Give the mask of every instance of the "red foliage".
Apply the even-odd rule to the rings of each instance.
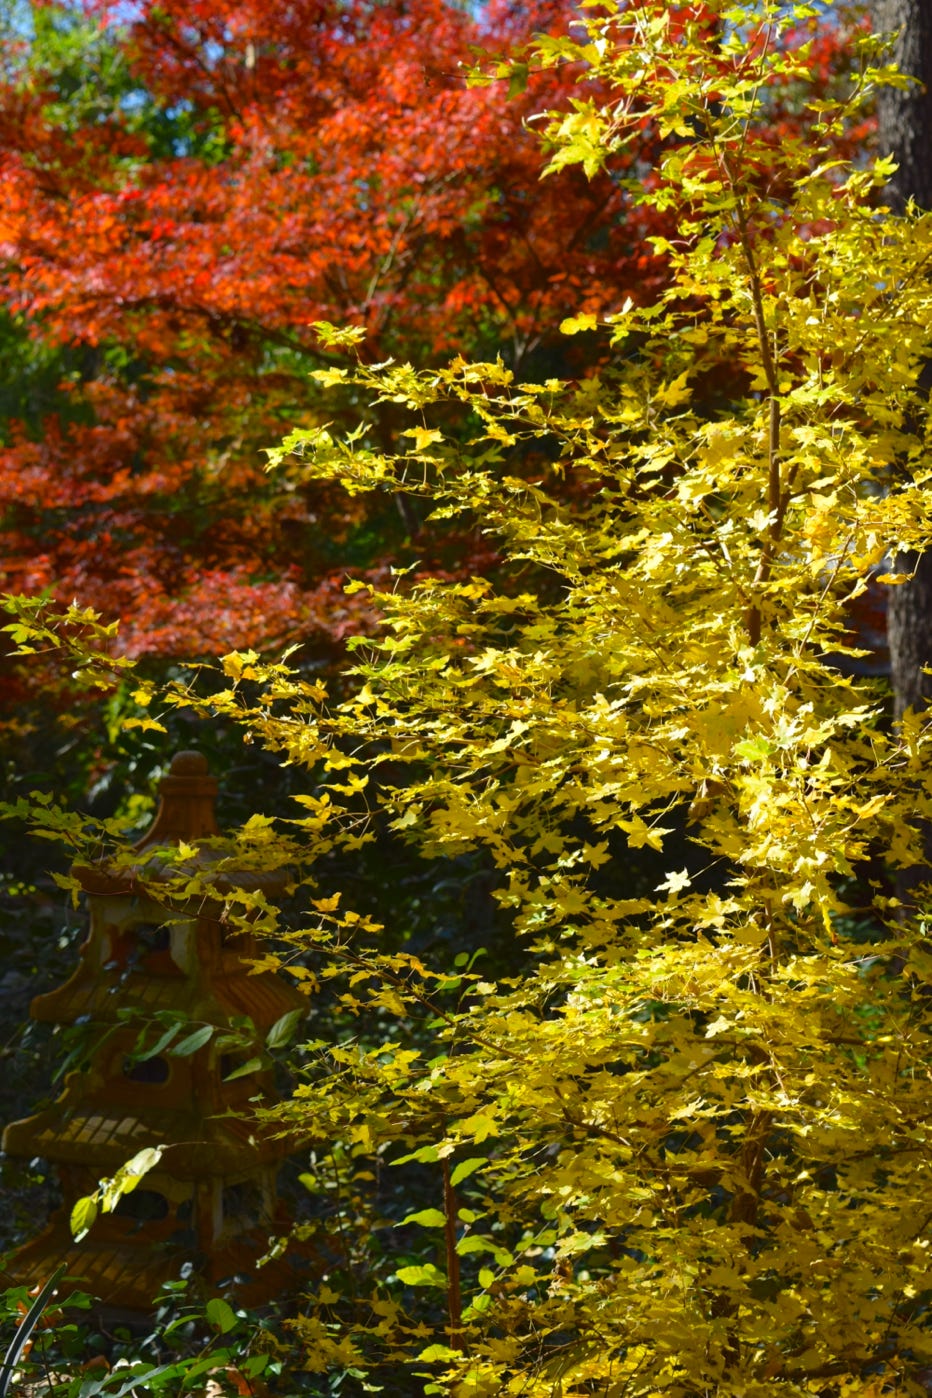
[[[507,353],[515,368],[561,374],[571,368],[554,327],[579,309],[605,314],[663,270],[644,239],[659,229],[625,192],[622,181],[651,159],[651,137],[590,183],[575,169],[541,183],[542,156],[528,115],[564,100],[571,74],[532,74],[526,91],[506,101],[502,86],[467,88],[461,74],[475,44],[506,53],[536,31],[564,28],[576,10],[570,0],[490,4],[478,15],[445,0],[139,0],[127,26],[123,4],[85,0],[85,11],[113,29],[152,120],[140,121],[132,100],[70,126],[51,102],[53,79],[0,86],[0,247],[7,309],[25,318],[35,336],[81,354],[83,367],[35,441],[20,427],[0,454],[0,589],[16,592],[42,589],[123,618],[123,645],[133,653],[175,656],[317,635],[337,639],[361,620],[338,586],[347,569],[385,560],[404,533],[394,507],[283,493],[263,475],[260,452],[297,422],[334,413],[306,376],[324,359],[310,322],[355,323],[368,331],[366,353],[378,358]],[[392,414],[386,410],[376,427],[385,447],[392,445]]]

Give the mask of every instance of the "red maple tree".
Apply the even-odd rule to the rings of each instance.
[[[122,617],[124,644],[134,653],[196,653],[316,631],[338,637],[352,620],[340,586],[346,567],[372,561],[374,529],[388,553],[399,530],[333,499],[286,497],[264,480],[260,451],[296,422],[324,411],[307,373],[326,359],[310,326],[320,320],[363,326],[369,354],[426,356],[507,346],[516,364],[538,352],[556,320],[584,302],[605,311],[648,261],[616,181],[569,178],[541,186],[539,145],[522,121],[540,100],[535,90],[507,104],[498,90],[467,89],[461,67],[481,40],[508,48],[534,29],[565,21],[569,5],[547,4],[488,12],[480,22],[445,0],[365,3],[143,3],[128,26],[97,5],[87,11],[126,66],[121,91],[77,124],[57,92],[61,75],[31,60],[29,85],[9,80],[0,93],[0,238],[6,307],[36,336],[83,351],[85,371],[62,385],[60,406],[35,431],[14,423],[0,461],[4,591],[53,590]],[[381,429],[388,445],[392,415],[385,413]]]
[[[336,640],[359,622],[341,588],[348,569],[384,565],[419,522],[389,504],[290,491],[263,475],[261,451],[295,424],[336,411],[307,375],[329,359],[311,327],[316,320],[361,326],[373,359],[503,354],[525,378],[584,370],[579,341],[562,343],[556,327],[571,312],[607,313],[664,270],[646,239],[663,228],[636,201],[636,182],[650,176],[656,130],[587,181],[575,168],[541,182],[544,159],[529,115],[570,101],[572,74],[531,73],[523,91],[466,85],[463,71],[479,50],[513,54],[533,31],[561,32],[574,16],[571,0],[492,3],[477,11],[446,0],[139,0],[126,21],[125,6],[86,0],[80,7],[45,13],[46,44],[10,48],[0,81],[0,252],[5,310],[34,340],[67,349],[73,368],[39,423],[11,422],[0,455],[0,589],[9,592],[49,591],[122,618],[122,644],[130,654],[169,657],[309,637]],[[394,443],[392,405],[384,405],[374,429],[380,447]],[[837,35],[815,35],[826,73],[838,59]],[[788,139],[793,101],[775,105],[775,139]],[[60,59],[69,34],[83,56]]]

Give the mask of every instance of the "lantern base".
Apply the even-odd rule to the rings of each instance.
[[[149,1325],[159,1300],[160,1289],[168,1282],[177,1281],[186,1262],[193,1261],[192,1281],[205,1300],[220,1294],[235,1307],[260,1308],[276,1297],[292,1294],[306,1284],[310,1269],[302,1256],[273,1258],[260,1267],[258,1261],[268,1249],[269,1231],[254,1229],[212,1249],[209,1259],[187,1257],[185,1250],[169,1243],[155,1244],[140,1239],[138,1227],[124,1220],[104,1216],[95,1223],[92,1235],[77,1244],[72,1237],[65,1212],[55,1216],[42,1233],[4,1259],[4,1271],[14,1285],[38,1288],[64,1263],[68,1269],[57,1290],[55,1305],[67,1304],[68,1296],[84,1292],[95,1300],[89,1314],[110,1324]]]

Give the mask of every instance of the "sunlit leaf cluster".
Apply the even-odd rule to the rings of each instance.
[[[840,160],[832,136],[885,77],[868,46],[837,106],[814,101],[799,142],[767,140],[770,91],[788,73],[805,84],[808,38],[824,6],[720,3],[584,6],[575,39],[542,40],[532,62],[576,65],[579,101],[542,122],[554,169],[579,163],[589,172],[651,122],[664,146],[638,197],[677,212],[675,235],[661,240],[670,284],[606,317],[573,316],[563,331],[604,336],[604,367],[581,381],[524,382],[500,361],[427,368],[359,360],[325,376],[372,406],[357,429],[296,428],[269,460],[287,479],[418,498],[437,520],[469,518],[506,560],[494,580],[406,572],[371,597],[383,627],[355,647],[354,689],[335,689],[251,652],[224,656],[212,695],[180,684],[153,697],[145,712],[178,704],[241,723],[246,737],[315,775],[315,788],[280,825],[308,904],[263,963],[296,967],[335,1016],[324,1033],[312,1025],[304,1080],[274,1120],[304,1135],[318,1163],[307,1179],[352,1239],[295,1324],[313,1367],[407,1364],[425,1393],[624,1396],[919,1394],[929,1361],[929,949],[923,906],[899,906],[891,874],[922,859],[922,822],[932,814],[929,724],[914,714],[894,728],[882,689],[861,675],[851,609],[896,550],[930,543],[928,404],[919,378],[932,341],[932,215],[891,216],[881,200],[888,167]],[[481,850],[528,964],[520,975],[488,977],[466,957],[435,966],[392,943],[392,888],[377,909],[315,887],[333,853],[358,851],[385,829],[429,858]],[[428,1172],[433,1199],[399,1220],[384,1217],[377,1179],[390,1168]],[[368,424],[389,403],[409,424],[389,451]],[[411,1245],[377,1251],[371,1239],[395,1223]],[[651,877],[647,889],[624,886],[630,869]]]

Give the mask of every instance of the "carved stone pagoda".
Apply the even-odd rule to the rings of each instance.
[[[251,1099],[274,1100],[271,1074],[262,1070],[227,1079],[252,1056],[248,1043],[231,1055],[216,1042],[249,1017],[257,1053],[272,1025],[307,1001],[273,974],[250,971],[256,948],[250,933],[225,927],[220,898],[189,906],[158,897],[160,876],[167,888],[166,864],[159,865],[156,847],[209,841],[194,857],[202,878],[210,869],[209,837],[218,835],[214,805],[218,785],[201,753],[177,753],[160,788],[161,804],[151,827],[135,847],[140,858],[128,872],[83,865],[74,870],[87,896],[90,925],[76,972],[62,987],[33,1000],[30,1013],[38,1020],[61,1024],[89,1023],[94,1035],[86,1069],[69,1074],[61,1098],[40,1113],[7,1126],[1,1144],[9,1155],[51,1161],[60,1177],[65,1207],[44,1232],[14,1255],[7,1267],[22,1284],[41,1283],[63,1260],[80,1287],[118,1311],[150,1311],[158,1289],[188,1261],[211,1287],[234,1276],[233,1295],[245,1304],[256,1304],[288,1284],[281,1262],[255,1267],[276,1227],[285,1225],[276,1208],[276,1169],[291,1147],[251,1122]],[[82,1242],[74,1243],[68,1226],[72,1206],[146,1147],[166,1147],[158,1165],[112,1214],[101,1214]],[[141,1058],[138,1049],[140,1025],[151,1023],[150,1040],[169,1019],[164,1010],[184,1017],[192,1031],[212,1025],[216,1032],[189,1056],[172,1055],[171,1048]],[[268,888],[268,882],[243,874],[246,886]],[[227,888],[240,877],[225,874]]]

